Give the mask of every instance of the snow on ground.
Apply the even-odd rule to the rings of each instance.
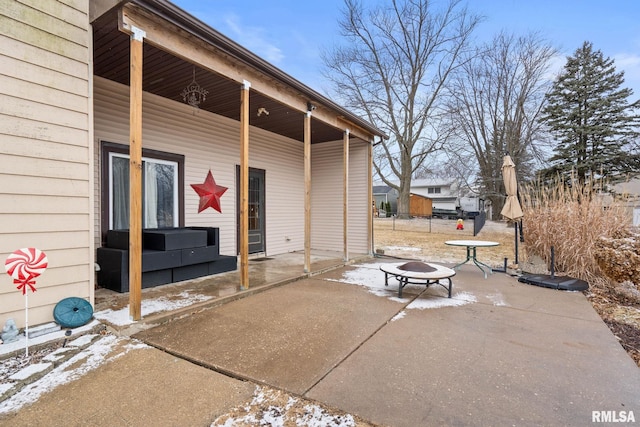
[[[183,292],[169,299],[163,296],[155,299],[142,300],[141,307],[142,316],[146,316],[155,313],[175,310],[192,305],[196,303],[206,301],[214,297],[201,295],[192,295],[187,292]],[[128,306],[118,310],[113,310],[109,309],[94,313],[94,318],[105,321],[113,325],[123,326],[135,323],[130,317]]]
[[[386,250],[394,251],[411,252],[420,252],[422,248],[416,247],[395,246],[384,246],[383,248]]]
[[[329,279],[335,281],[362,286],[366,288],[372,294],[405,304],[409,303],[406,308],[409,309],[427,309],[454,306],[459,306],[477,302],[477,298],[473,294],[466,292],[454,292],[452,298],[448,298],[446,291],[443,287],[436,286],[432,288],[428,295],[423,295],[427,298],[419,298],[411,301],[411,298],[397,298],[397,280],[389,278],[389,286],[385,286],[380,268],[387,263],[369,263],[358,265],[355,269],[344,272],[341,279]],[[419,285],[409,285],[403,289],[414,286],[420,288],[425,288]],[[395,316],[392,320],[396,320],[402,317]]]
[[[497,294],[493,294],[487,295],[487,298],[492,301],[495,306],[509,306],[504,300],[504,296],[500,293],[495,293]]]
[[[131,349],[147,347],[146,345],[123,338],[108,335],[101,338],[38,380],[30,384],[14,395],[0,403],[0,414],[14,411],[26,404],[37,400],[41,395],[77,378],[107,362],[121,356]],[[212,296],[198,295],[191,295],[185,291],[171,298],[162,297],[142,301],[142,312],[143,316],[159,312],[174,310],[208,300]],[[129,308],[114,311],[110,309],[93,313],[95,320],[82,327],[73,329],[74,335],[89,331],[94,327],[100,324],[99,320],[105,321],[115,325],[126,325],[134,323],[129,317]],[[5,354],[18,350],[25,349],[29,346],[65,338],[66,329],[26,340],[23,333],[16,342],[0,345],[0,354]],[[90,334],[77,337],[73,343],[77,348],[89,344],[96,336]],[[46,364],[35,363],[20,371],[20,375],[28,376],[39,368],[49,366]],[[0,384],[0,393],[11,387],[10,383]],[[11,359],[5,359],[0,365],[0,373],[4,364],[11,364]],[[115,354],[110,356],[117,345],[123,349]],[[56,358],[55,352],[50,354],[47,358]]]
[[[477,298],[473,294],[466,292],[461,292],[452,294],[452,298],[449,298],[445,295],[439,298],[421,299],[416,299],[407,306],[408,309],[427,309],[465,305],[471,303],[477,302]]]
[[[5,354],[12,353],[15,351],[23,349],[26,351],[28,346],[33,346],[64,338],[66,330],[61,329],[58,331],[50,333],[26,340],[24,334],[20,334],[17,341],[0,345],[0,355]],[[98,321],[92,321],[86,325],[73,329],[74,334],[84,333],[91,330],[94,327],[100,324]]]
[[[231,427],[253,425],[266,425],[274,427],[294,426],[323,427],[327,426],[338,427],[349,427],[357,425],[352,415],[331,413],[319,405],[308,403],[278,390],[258,386],[255,391],[253,400],[247,405],[241,408],[237,408],[215,420],[210,426],[215,427]]]
[[[108,335],[99,339],[91,345],[55,368],[40,379],[28,385],[14,395],[0,403],[0,414],[16,411],[26,404],[33,403],[42,395],[61,385],[72,381],[103,364],[120,357],[130,350],[146,347],[144,344],[124,338],[120,338],[112,335]],[[113,353],[117,345],[121,351]]]

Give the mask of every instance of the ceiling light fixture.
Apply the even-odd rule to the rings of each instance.
[[[206,100],[206,96],[209,92],[203,88],[197,83],[195,73],[195,66],[193,72],[193,79],[191,83],[182,91],[181,95],[184,101],[195,108],[199,108],[199,105]]]

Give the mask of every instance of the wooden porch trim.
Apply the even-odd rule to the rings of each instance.
[[[129,313],[132,320],[139,321],[141,317],[142,259],[142,91],[143,43],[145,32],[137,28],[133,28],[130,38],[130,142],[129,150],[130,160],[130,203],[129,226]]]
[[[344,132],[343,141],[343,234],[344,256],[344,261],[349,261],[348,234],[348,215],[349,211],[348,206],[348,199],[349,191],[348,193],[349,181],[349,138],[350,130],[346,129]]]
[[[311,111],[307,111],[304,118],[304,204],[304,252],[304,272],[307,273],[311,272]]]
[[[248,221],[249,165],[249,104],[251,83],[245,80],[241,88],[240,105],[240,190],[240,234],[240,263],[241,289],[249,289],[249,276],[248,272],[249,264],[249,245],[248,232],[249,225]]]
[[[368,255],[373,255],[375,252],[374,248],[373,217],[374,212],[372,188],[373,180],[372,174],[373,170],[373,146],[370,142],[367,146],[367,155],[368,159],[367,163],[368,167],[368,179],[367,177],[368,199],[369,215],[367,216],[368,226],[368,239],[370,250],[370,254]]]

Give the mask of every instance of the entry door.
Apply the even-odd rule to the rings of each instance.
[[[265,170],[249,168],[248,217],[248,227],[249,253],[254,253],[265,252]],[[237,193],[238,207],[237,211],[238,249],[239,254],[239,240],[240,231],[239,227],[240,221],[240,174],[238,165],[237,170]]]

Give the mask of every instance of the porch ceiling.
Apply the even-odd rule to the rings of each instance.
[[[241,87],[238,83],[218,74],[198,67],[184,59],[172,55],[148,43],[143,44],[143,90],[184,104],[181,91],[192,82],[195,69],[197,83],[208,92],[205,101],[200,105],[201,109],[235,120],[240,120],[240,95]],[[116,13],[106,15],[93,22],[94,64],[94,75],[129,86],[129,36],[118,30]],[[291,138],[298,141],[303,141],[303,123],[304,113],[263,95],[254,90],[250,90],[250,125]],[[311,143],[318,143],[343,139],[342,131],[312,117],[311,130]],[[264,108],[270,113],[257,116],[258,108]]]

